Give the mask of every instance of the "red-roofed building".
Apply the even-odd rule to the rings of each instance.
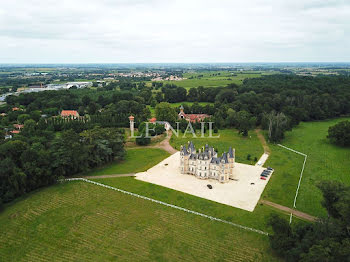
[[[15,134],[19,134],[21,132],[18,130],[13,130],[11,131],[10,132],[10,133]]]
[[[23,128],[24,126],[25,125],[17,124],[12,125],[17,129],[19,130]]]
[[[69,118],[77,118],[79,117],[79,113],[75,110],[62,110],[60,115],[62,116],[60,117]]]
[[[149,118],[149,122],[154,123],[158,120],[155,118],[151,118],[150,120]]]
[[[13,107],[12,110],[13,111],[19,111],[21,109],[17,107]]]
[[[178,114],[179,118],[180,119],[184,119],[188,121],[193,123],[197,122],[201,122],[202,121],[206,118],[209,118],[210,116],[211,115],[203,114],[186,114],[184,113],[184,109],[182,105],[181,105],[180,109],[180,113]]]

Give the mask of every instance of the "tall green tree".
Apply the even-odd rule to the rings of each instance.
[[[272,112],[263,114],[263,127],[268,130],[268,136],[270,140],[270,141],[275,142],[282,140],[284,137],[284,132],[287,130],[288,126],[288,118],[283,114],[285,113],[277,113],[273,111]]]
[[[162,121],[167,121],[172,123],[177,121],[178,120],[177,113],[173,107],[169,103],[165,102],[161,102],[156,106],[155,111],[157,120]]]
[[[242,133],[243,136],[247,136],[248,134],[248,130],[249,130],[254,127],[254,126],[256,122],[256,117],[254,117],[249,113],[248,112],[243,110],[244,111],[240,111],[235,114],[235,121],[236,127],[240,133]]]
[[[328,137],[332,143],[342,146],[350,146],[350,121],[342,121],[333,126],[329,127],[328,134],[327,138]]]

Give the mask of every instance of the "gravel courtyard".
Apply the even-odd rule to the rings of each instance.
[[[239,163],[235,163],[235,180],[230,180],[230,182],[222,184],[215,180],[202,180],[190,175],[181,174],[179,170],[180,157],[180,153],[177,152],[145,172],[137,173],[136,175],[136,179],[166,187],[193,195],[210,200],[249,211],[253,211],[271,175],[265,180],[260,180],[260,175],[264,168],[260,166],[255,166]],[[207,184],[212,184],[213,189],[208,189]]]

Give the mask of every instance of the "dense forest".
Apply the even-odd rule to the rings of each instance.
[[[10,201],[17,197],[40,187],[55,183],[59,178],[73,175],[104,164],[111,161],[123,159],[124,155],[124,130],[112,128],[101,128],[97,126],[80,132],[75,132],[72,128],[58,133],[44,128],[33,120],[25,120],[25,126],[21,133],[16,135],[14,139],[9,140],[0,144],[0,203]]]

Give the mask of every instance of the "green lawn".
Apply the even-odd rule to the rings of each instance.
[[[163,150],[155,148],[139,148],[137,149],[127,149],[126,154],[125,160],[115,163],[114,163],[102,168],[96,169],[84,175],[93,176],[99,175],[122,174],[133,173],[145,171],[158,163],[170,155],[170,154]]]
[[[0,215],[0,261],[148,261],[278,261],[272,254],[267,237],[208,219],[164,206],[115,191],[83,182],[66,182],[34,192],[24,198],[20,199],[8,206]]]
[[[164,81],[164,84],[175,84],[179,86],[183,87],[187,89],[200,86],[207,87],[212,87],[225,86],[229,84],[234,83],[239,85],[242,84],[244,79],[248,78],[252,78],[261,77],[262,75],[271,74],[270,72],[251,71],[239,72],[233,71],[235,72],[223,71],[205,71],[207,72],[185,73],[183,78],[188,78],[183,80],[177,81]],[[214,75],[218,73],[221,75]],[[199,75],[203,75],[202,77]]]
[[[326,216],[326,211],[321,205],[322,196],[316,185],[318,181],[325,180],[336,180],[350,186],[350,149],[336,146],[330,143],[326,137],[328,133],[328,128],[338,122],[350,118],[343,118],[325,121],[302,123],[292,131],[286,133],[286,137],[282,143],[284,145],[304,153],[308,155],[304,173],[297,201],[297,209],[318,216]],[[275,168],[275,172],[267,186],[264,193],[264,198],[291,207],[293,203],[295,192],[297,185],[304,158],[303,157],[279,147],[270,145],[272,152],[267,164]]]
[[[151,113],[151,117],[155,117],[156,116],[155,112],[155,108],[149,105],[147,105],[147,107],[150,111]]]
[[[206,137],[202,138],[198,136],[197,138],[193,138],[191,134],[186,134],[186,137],[184,139],[182,132],[177,138],[174,134],[170,141],[171,145],[176,149],[179,150],[182,145],[187,144],[187,142],[191,140],[195,145],[197,149],[207,144],[214,147],[220,154],[224,152],[228,152],[230,146],[236,149],[236,161],[242,163],[251,164],[255,164],[254,160],[255,156],[258,160],[263,153],[263,148],[254,131],[250,131],[248,137],[243,137],[239,135],[236,129],[226,129],[224,130],[219,130],[218,134],[213,133],[213,137],[214,136],[220,135],[220,138],[207,138],[208,134],[207,132]],[[252,160],[247,160],[247,155],[250,154]]]
[[[232,83],[239,85],[241,85],[244,79],[249,78],[256,78],[261,76],[266,75],[276,74],[278,72],[256,71],[250,70],[252,71],[245,71],[241,72],[235,71],[209,71],[197,72],[185,73],[183,74],[184,80],[162,81],[164,84],[174,84],[183,87],[187,89],[194,87],[196,88],[200,86],[207,87],[214,87],[225,86]],[[146,82],[146,86],[151,86],[151,82],[150,81]]]

